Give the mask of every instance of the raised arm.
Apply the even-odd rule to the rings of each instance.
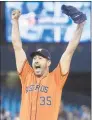
[[[79,44],[83,29],[85,22],[82,23],[77,25],[77,27],[75,31],[72,39],[69,43],[67,47],[60,60],[60,64],[62,68],[62,73],[65,74],[69,71],[71,61],[73,54],[76,49],[78,45]]]
[[[62,71],[63,74],[66,74],[69,70],[71,61],[73,54],[79,43],[83,30],[84,25],[87,18],[85,14],[80,11],[76,8],[72,6],[70,6],[62,5],[61,9],[63,13],[64,13],[70,17],[71,17],[71,18],[74,22],[74,23],[78,24],[76,29],[73,35],[73,37],[69,43],[67,47],[60,60],[60,64]]]
[[[16,62],[17,70],[20,74],[24,61],[28,58],[26,58],[26,55],[22,47],[22,43],[20,39],[19,27],[18,20],[20,16],[20,11],[18,10],[14,10],[12,13],[12,42],[15,53]]]

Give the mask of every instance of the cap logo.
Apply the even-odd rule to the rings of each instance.
[[[41,49],[36,50],[39,52],[40,52],[43,50]]]

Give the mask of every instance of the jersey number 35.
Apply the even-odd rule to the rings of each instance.
[[[40,105],[51,105],[52,101],[51,100],[51,96],[45,96],[47,97],[41,96],[40,99]]]

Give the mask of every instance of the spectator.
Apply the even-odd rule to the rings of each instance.
[[[64,110],[64,106],[62,102],[61,103],[59,113],[58,120],[68,120],[67,116],[67,112]]]
[[[10,112],[6,111],[5,111],[4,107],[2,110],[1,108],[0,115],[0,120],[11,120]]]
[[[76,109],[74,109],[73,112],[73,120],[80,120],[80,115],[78,110]]]
[[[83,112],[81,118],[81,120],[91,120],[90,110],[87,106],[83,105],[82,107],[81,105],[81,108]]]
[[[14,120],[19,120],[19,113],[17,112],[15,117]]]
[[[69,111],[67,112],[68,120],[73,120],[73,113]]]

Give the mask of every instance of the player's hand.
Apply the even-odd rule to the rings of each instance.
[[[21,14],[22,13],[18,10],[13,10],[12,13],[12,20],[18,20]]]
[[[71,17],[72,20],[77,24],[79,24],[87,20],[86,14],[84,14],[84,13],[80,11],[76,8],[72,6],[62,5],[61,9],[63,13],[64,13],[70,17]]]

